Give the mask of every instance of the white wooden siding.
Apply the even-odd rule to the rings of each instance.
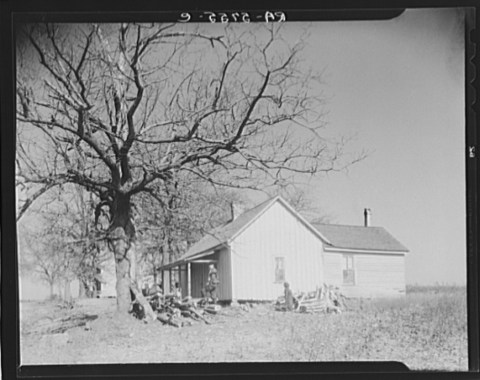
[[[323,255],[324,275],[325,283],[329,285],[342,286],[343,282],[343,255],[336,253],[329,253],[325,252]]]
[[[275,283],[275,257],[285,257],[285,277],[294,292],[300,290],[306,291],[314,290],[323,283],[322,268],[322,243],[320,239],[282,205],[276,202],[262,215],[238,236],[234,240],[231,245],[231,256],[233,272],[233,294],[235,299],[256,300],[272,300],[283,294],[283,283]]]
[[[375,297],[401,295],[405,293],[405,255],[363,255],[355,255],[356,284],[362,289],[361,295],[365,296]]]
[[[232,289],[231,270],[230,255],[230,251],[226,246],[220,250],[216,252],[214,256],[217,261],[217,265],[216,266],[219,279],[220,282],[218,288],[218,296],[220,300],[232,300]]]
[[[324,253],[325,282],[332,285],[339,286],[342,293],[348,297],[387,297],[400,296],[405,294],[405,255],[380,254],[364,254],[352,253],[354,263],[355,277],[355,285],[343,285],[344,253]]]

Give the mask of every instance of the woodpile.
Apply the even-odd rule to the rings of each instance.
[[[345,296],[341,294],[338,288],[330,285],[323,284],[322,286],[311,292],[301,292],[294,295],[294,311],[304,313],[341,313],[346,307],[346,301]],[[277,298],[276,309],[279,310],[286,310],[284,296]]]
[[[157,292],[157,294],[144,297],[149,303],[155,315],[155,319],[167,325],[173,326],[177,328],[190,325],[194,322],[202,322],[206,324],[210,324],[209,315],[216,314],[221,310],[221,306],[209,304],[207,299],[194,299],[191,297],[186,297],[182,299],[173,294],[163,295]],[[144,320],[146,319],[145,309],[136,298],[132,303],[132,308],[131,312],[136,318]]]

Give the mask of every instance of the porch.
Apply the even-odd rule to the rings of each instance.
[[[162,289],[164,294],[173,293],[176,282],[181,290],[182,297],[190,296],[194,298],[198,298],[203,297],[201,293],[208,280],[209,265],[214,264],[217,270],[220,282],[218,289],[218,296],[220,300],[231,300],[231,272],[229,254],[229,248],[223,247],[217,250],[211,250],[189,257],[181,259],[157,268],[159,272],[162,283]]]
[[[190,258],[176,261],[158,268],[157,271],[159,271],[162,284],[161,286],[164,294],[173,293],[177,283],[181,290],[182,297],[190,296],[194,298],[198,298],[202,296],[201,291],[208,280],[209,265],[214,264],[217,268],[218,261],[215,257],[215,252],[209,252],[196,258]]]

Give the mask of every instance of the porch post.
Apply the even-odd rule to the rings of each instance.
[[[179,286],[181,289],[182,285],[182,274],[181,265],[179,265],[178,267],[177,265],[178,275],[178,280]]]
[[[189,261],[187,264],[187,295],[190,296],[191,296],[191,264]]]

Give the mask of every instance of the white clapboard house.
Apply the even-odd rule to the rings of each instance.
[[[365,225],[353,226],[326,224],[311,225],[281,197],[277,196],[237,216],[230,222],[211,231],[195,244],[178,260],[160,268],[166,292],[173,277],[186,296],[199,297],[207,281],[209,263],[215,263],[220,279],[218,298],[223,301],[238,300],[273,300],[283,293],[283,283],[288,280],[293,291],[311,291],[324,284],[338,286],[347,297],[389,297],[405,295],[405,256],[408,250],[382,227],[372,227],[368,225],[369,215],[366,210]]]

